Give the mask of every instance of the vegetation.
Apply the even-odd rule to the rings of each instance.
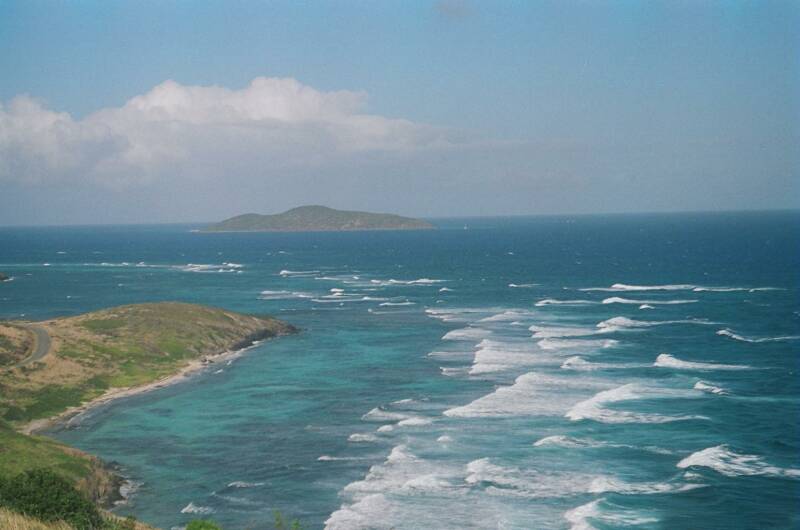
[[[54,472],[44,469],[38,469],[18,474],[9,479],[0,479],[0,528],[7,530],[152,530],[152,528],[139,522],[132,518],[121,518],[98,509],[97,506],[72,486],[70,482]]]
[[[0,417],[15,424],[53,416],[102,395],[111,388],[123,388],[146,384],[173,374],[194,360],[244,346],[253,341],[293,331],[292,327],[275,319],[249,316],[203,306],[178,303],[158,303],[123,306],[74,317],[36,323],[47,331],[52,341],[52,351],[40,362],[24,367],[0,372]],[[10,330],[14,326],[0,326],[0,339],[13,340]]]
[[[426,221],[390,214],[383,214],[353,211],[347,211],[337,210],[322,206],[301,206],[279,214],[272,215],[246,214],[234,217],[208,227],[203,231],[212,232],[239,231],[340,231],[363,230],[392,230],[431,229],[435,227]]]
[[[116,498],[119,480],[99,459],[45,437],[24,435],[13,430],[7,423],[0,421],[0,477],[12,477],[27,471],[46,469],[50,472],[66,480],[89,498],[99,503],[108,503]]]
[[[0,528],[61,530],[66,529],[139,530],[150,528],[131,520],[124,520],[97,510],[96,504],[108,504],[119,497],[120,479],[98,459],[45,437],[28,435],[14,430],[32,420],[51,417],[115,388],[146,384],[176,373],[192,362],[230,350],[239,349],[255,341],[295,331],[292,326],[272,318],[249,316],[214,308],[178,303],[158,303],[123,306],[74,317],[36,323],[50,335],[50,351],[39,361],[23,367],[0,369],[0,510]],[[11,352],[15,362],[29,350],[30,333],[14,323],[0,323],[0,352]]]
[[[43,521],[62,521],[79,530],[91,530],[103,528],[106,523],[96,506],[89,500],[78,492],[69,482],[59,475],[45,469],[37,469],[18,474],[12,479],[0,481],[0,506]]]

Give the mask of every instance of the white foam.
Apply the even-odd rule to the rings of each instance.
[[[547,299],[543,299],[535,303],[535,306],[540,307],[551,305],[583,305],[598,304],[598,302],[589,300],[569,300]]]
[[[553,416],[563,414],[571,405],[580,399],[580,395],[598,388],[608,387],[606,383],[592,380],[549,376],[538,373],[531,372],[517,377],[512,385],[499,387],[494,392],[477,399],[466,405],[449,409],[444,412],[444,416],[465,418],[537,415]]]
[[[766,337],[756,338],[743,336],[735,333],[729,329],[722,329],[717,331],[717,335],[726,336],[735,340],[752,343],[777,342],[797,340],[800,339],[800,336],[788,336]]]
[[[612,304],[616,303],[623,304],[638,304],[655,305],[659,304],[664,305],[689,304],[698,302],[698,300],[690,299],[664,300],[637,300],[620,297],[611,297],[603,300],[601,304]]]
[[[252,488],[262,486],[266,483],[260,482],[251,482],[239,481],[235,481],[228,484],[227,487],[234,488]]]
[[[348,442],[358,443],[376,442],[378,439],[375,435],[367,433],[352,433],[348,438]]]
[[[606,405],[629,401],[644,399],[673,398],[692,398],[703,395],[692,390],[671,389],[660,387],[650,387],[637,383],[630,383],[608,390],[601,391],[591,398],[575,405],[564,415],[572,421],[585,420],[592,420],[600,422],[613,424],[622,423],[664,423],[677,421],[698,419],[707,420],[704,416],[689,415],[675,416],[650,413],[643,413],[606,408]]]
[[[453,438],[448,435],[443,435],[438,437],[436,441],[443,444],[450,443],[454,442]]]
[[[776,467],[768,464],[759,455],[740,454],[733,451],[726,445],[719,445],[698,451],[681,460],[677,465],[678,468],[684,469],[692,467],[708,467],[723,475],[731,477],[746,475],[755,475],[776,476],[794,478],[800,478],[800,469],[789,469]]]
[[[655,309],[654,306],[647,304],[643,304],[639,306],[640,311],[641,310],[650,309]]]
[[[584,438],[577,438],[564,435],[551,435],[543,438],[535,442],[532,446],[539,447],[551,446],[574,449],[597,448],[618,448],[640,450],[660,454],[673,454],[669,450],[658,447],[650,446],[637,446],[626,444],[619,444]]]
[[[210,507],[200,506],[201,505],[196,505],[192,502],[191,502],[182,509],[181,509],[180,513],[187,514],[209,514],[214,513],[214,509]]]
[[[402,302],[384,302],[378,305],[381,306],[405,306],[416,305],[416,303],[414,302],[409,301],[406,301]]]
[[[542,364],[553,364],[553,359],[539,352],[535,344],[528,342],[504,342],[493,340],[483,339],[476,347],[472,366],[469,373],[475,375],[501,371],[518,367]]]
[[[402,420],[397,423],[397,426],[405,427],[406,426],[424,426],[432,424],[433,422],[430,418],[416,417],[411,417]]]
[[[308,293],[292,291],[280,290],[273,291],[271,290],[266,290],[261,292],[259,299],[266,300],[295,299],[301,299],[312,298],[313,295]]]
[[[611,511],[604,509],[605,499],[601,498],[572,509],[564,513],[564,518],[571,525],[569,530],[597,530],[590,521],[596,521],[602,523],[604,528],[609,527],[615,528],[632,526],[653,525],[659,522],[659,519],[648,512],[642,512],[616,507]]]
[[[723,388],[710,383],[705,381],[700,380],[696,382],[693,388],[704,392],[720,395],[727,395],[729,392]]]
[[[544,350],[560,350],[564,349],[579,350],[589,350],[601,348],[610,348],[617,345],[618,341],[611,339],[570,339],[548,338],[537,341],[538,347]]]
[[[439,292],[451,292],[454,290],[452,289],[447,287],[443,287],[439,289]]]
[[[533,333],[532,338],[552,338],[573,337],[588,336],[598,333],[597,329],[581,327],[547,326],[532,325],[528,329]]]
[[[506,310],[481,319],[478,322],[499,322],[514,321],[526,318],[530,318],[536,315],[534,312],[521,310]]]
[[[751,369],[752,367],[744,365],[722,364],[684,361],[668,354],[659,354],[656,359],[653,366],[666,368],[692,370],[742,370]]]
[[[530,283],[520,284],[511,283],[507,285],[510,288],[532,288],[538,285],[539,284],[534,283]]]
[[[378,407],[375,407],[365,414],[360,418],[365,421],[393,421],[405,419],[409,417],[409,415],[403,413],[388,411]]]
[[[489,336],[492,332],[489,330],[481,328],[467,327],[468,328],[463,328],[452,330],[445,334],[442,338],[442,340],[479,340]]]
[[[646,328],[655,326],[681,324],[689,324],[708,325],[714,323],[709,321],[700,319],[666,320],[668,321],[650,321],[636,320],[621,316],[617,316],[598,323],[596,326],[601,333],[605,333]]]
[[[609,363],[591,362],[579,356],[573,356],[568,358],[561,364],[561,368],[565,369],[583,371],[588,371],[610,369],[620,369],[641,368],[646,367],[649,365],[633,363]]]
[[[392,512],[392,505],[383,494],[372,494],[364,497],[358,501],[348,506],[342,505],[337,511],[333,512],[325,522],[325,530],[351,530],[366,529],[387,530],[393,527],[388,515]]]
[[[693,290],[698,286],[687,284],[648,285],[631,285],[619,283],[615,283],[611,287],[605,288],[581,288],[580,291],[604,291],[608,292],[633,291],[664,291],[687,290]]]
[[[689,490],[705,486],[701,484],[687,484],[660,482],[629,483],[610,477],[598,477],[591,482],[588,491],[591,493],[603,493],[612,492],[622,494],[657,494],[679,492]]]
[[[316,270],[300,271],[296,271],[288,270],[284,269],[279,272],[279,275],[284,277],[291,276],[308,276],[317,274],[321,271]]]
[[[449,280],[423,278],[413,280],[400,280],[390,279],[387,283],[394,285],[432,285],[445,282]]]

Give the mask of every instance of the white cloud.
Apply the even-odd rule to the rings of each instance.
[[[293,80],[258,77],[243,89],[233,90],[216,86],[186,86],[168,80],[144,94],[131,99],[121,107],[103,109],[77,121],[66,113],[52,111],[33,98],[20,96],[0,106],[0,181],[39,183],[79,181],[99,182],[114,187],[155,180],[164,175],[213,175],[212,167],[219,171],[229,162],[240,168],[256,165],[265,169],[317,165],[336,159],[377,152],[401,155],[460,144],[464,141],[463,135],[451,130],[364,113],[365,93],[346,91],[322,92]]]

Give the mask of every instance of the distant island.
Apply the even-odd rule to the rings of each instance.
[[[73,485],[87,497],[101,505],[109,505],[119,498],[120,477],[107,465],[95,457],[34,433],[64,422],[94,406],[176,382],[206,366],[226,361],[257,341],[296,332],[295,327],[274,318],[241,314],[221,309],[177,302],[163,302],[121,306],[71,317],[38,322],[16,321],[0,321],[0,477],[11,477],[40,468],[47,468]]]
[[[237,216],[206,227],[201,232],[230,232],[273,231],[278,232],[301,231],[350,231],[373,230],[420,230],[436,228],[426,221],[392,214],[387,214],[338,210],[323,206],[300,206],[279,214],[265,215],[251,213]]]

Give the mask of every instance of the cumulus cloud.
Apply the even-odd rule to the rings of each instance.
[[[163,175],[198,175],[213,176],[228,164],[238,167],[257,166],[267,170],[324,164],[333,160],[366,154],[387,153],[397,156],[459,145],[466,141],[464,135],[452,130],[365,113],[366,95],[360,92],[346,91],[323,92],[302,84],[296,80],[258,77],[244,88],[236,90],[215,86],[185,86],[173,81],[167,81],[117,107],[102,109],[82,119],[73,119],[69,114],[48,109],[43,103],[28,96],[20,96],[0,106],[0,181],[32,184],[77,181],[123,187],[156,179]]]

